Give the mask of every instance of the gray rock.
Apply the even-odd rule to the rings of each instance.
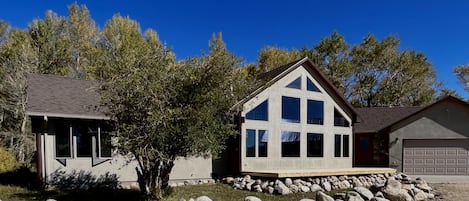
[[[240,184],[238,183],[234,183],[233,186],[233,188],[237,190],[241,190],[242,188]]]
[[[316,201],[335,201],[334,198],[333,198],[326,194],[321,191],[318,191],[316,194]]]
[[[335,193],[333,197],[334,199],[339,200],[337,199],[341,200],[344,200],[346,198],[346,194],[344,193]]]
[[[302,192],[309,192],[310,190],[311,189],[307,186],[300,186],[301,193]]]
[[[252,185],[256,182],[254,181],[250,181],[250,182],[246,184],[246,189],[249,191],[253,190],[252,189]]]
[[[269,194],[273,194],[275,189],[271,186],[269,186],[267,187],[267,191]]]
[[[269,182],[264,182],[261,184],[261,188],[264,190],[269,186]]]
[[[376,197],[384,198],[384,196],[382,192],[380,191],[379,191],[375,194],[375,198]]]
[[[315,192],[323,190],[318,184],[314,184],[310,186],[310,190],[311,192]]]
[[[285,181],[285,185],[288,187],[290,187],[293,183],[291,179],[290,178],[286,178]]]
[[[278,191],[276,192],[282,195],[291,194],[292,192],[286,185],[280,182],[279,181],[278,185],[275,186],[275,190]]]
[[[390,177],[387,182],[383,193],[385,194],[385,197],[391,200],[408,201],[413,201],[413,199],[411,195],[409,194],[407,190],[403,189],[402,188],[402,184],[398,181]]]
[[[362,187],[356,187],[352,189],[354,189],[354,191],[355,191],[360,194],[360,195],[363,199],[368,201],[369,200],[374,197],[372,192],[366,188]]]
[[[182,198],[180,199],[178,200],[180,201],[187,201],[183,198]],[[52,201],[48,199],[47,199],[46,201]]]
[[[251,176],[250,175],[246,175],[245,177],[244,175],[243,181],[247,182],[245,183],[251,182]]]
[[[261,199],[254,196],[249,196],[245,197],[244,201],[261,201]]]
[[[351,186],[351,185],[349,181],[345,180],[344,181],[343,179],[342,184],[344,188],[344,189],[352,187]]]
[[[377,197],[372,198],[370,201],[391,201],[385,198]]]
[[[330,183],[326,181],[327,182],[323,182],[322,181],[321,186],[325,191],[331,191],[332,189],[331,184]]]
[[[360,195],[360,194],[354,191],[351,191],[347,192],[347,193],[346,197],[348,201],[364,201],[364,200]]]
[[[192,198],[191,198],[187,201],[196,201]]]
[[[263,192],[263,190],[261,186],[260,185],[257,185],[253,186],[253,191],[261,193],[259,192]]]
[[[206,196],[201,196],[199,197],[198,197],[194,200],[197,201],[211,201],[213,200]]]
[[[57,201],[57,200],[49,198],[50,199],[45,200],[48,201]],[[0,201],[1,201],[1,200],[0,199]],[[184,201],[185,201],[185,200],[184,199]]]
[[[299,201],[314,201],[316,200],[305,198],[304,198]]]
[[[426,184],[417,184],[416,187],[428,193],[432,191],[432,188]]]
[[[300,190],[299,187],[297,185],[291,184],[293,185],[290,185],[289,189],[294,193],[300,192],[298,191]]]
[[[256,186],[257,185],[258,185],[262,184],[262,180],[258,179],[255,181]]]
[[[423,201],[427,200],[427,195],[424,191],[420,191],[416,193],[415,192],[414,199],[416,201]]]
[[[434,199],[435,197],[436,196],[432,193],[427,193],[427,198],[430,199]]]

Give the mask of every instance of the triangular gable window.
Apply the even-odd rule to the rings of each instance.
[[[300,89],[301,89],[301,77],[299,77],[286,86],[287,88]]]
[[[345,118],[344,117],[335,107],[334,110],[334,126],[336,126],[349,127],[350,125],[349,121]]]
[[[268,100],[266,100],[254,108],[246,114],[246,119],[253,120],[259,120],[268,121]]]
[[[319,88],[308,78],[307,81],[307,90],[309,91],[320,92]]]

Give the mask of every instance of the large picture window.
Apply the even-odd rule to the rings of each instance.
[[[66,122],[59,121],[55,123],[55,133],[56,157],[61,158],[61,157],[66,158],[70,158],[72,153],[71,150],[71,140],[70,123]]]
[[[246,114],[246,119],[251,120],[257,120],[268,121],[268,100],[266,100],[260,104],[247,113]]]
[[[299,123],[300,121],[300,98],[298,98],[282,96],[282,122],[295,123]]]
[[[323,134],[312,133],[308,133],[307,136],[307,156],[310,157],[323,157]]]
[[[323,125],[324,121],[324,103],[323,101],[311,100],[307,100],[307,123],[310,124],[316,124]]]
[[[286,131],[282,131],[281,135],[282,157],[299,157],[300,155],[300,133],[298,132]]]

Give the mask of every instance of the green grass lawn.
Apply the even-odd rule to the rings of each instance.
[[[103,190],[73,191],[35,191],[13,186],[4,186],[0,185],[0,200],[5,201],[20,201],[39,200],[44,201],[50,197],[59,201],[63,201],[67,200],[74,201],[81,201],[90,200],[88,201],[120,200],[124,201],[138,200],[139,195],[137,191],[125,190]],[[272,195],[260,193],[236,190],[232,189],[229,185],[221,184],[215,184],[211,185],[200,185],[177,187],[173,188],[171,194],[165,198],[169,201],[177,201],[182,198],[187,200],[190,198],[195,198],[199,196],[205,195],[216,201],[242,201],[246,196],[253,195],[265,201],[297,201],[303,198],[315,198],[315,193],[301,193],[286,195]]]

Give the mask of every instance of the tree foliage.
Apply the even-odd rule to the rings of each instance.
[[[454,73],[455,73],[457,77],[463,85],[464,86],[466,91],[469,91],[469,64],[465,66],[461,65],[454,68]]]
[[[206,156],[217,154],[223,147],[223,142],[229,135],[234,134],[229,108],[233,105],[238,93],[243,85],[236,81],[235,70],[240,64],[240,60],[227,50],[220,35],[216,35],[209,43],[209,53],[201,57],[193,57],[175,64],[173,53],[159,41],[155,31],[150,30],[141,35],[137,22],[115,15],[107,24],[104,31],[105,43],[109,49],[106,52],[106,62],[110,64],[102,69],[103,75],[112,75],[105,77],[107,81],[103,88],[104,100],[110,111],[110,115],[116,120],[119,130],[117,137],[118,141],[118,150],[125,155],[131,154],[138,162],[137,172],[139,184],[146,199],[161,199],[161,190],[168,186],[169,174],[177,157]]]
[[[350,45],[346,42],[344,36],[334,31],[330,36],[325,37],[316,45],[311,48],[304,47],[299,51],[295,49],[291,51],[284,49],[267,47],[262,49],[260,54],[257,72],[263,72],[276,66],[282,65],[303,57],[309,57],[319,68],[322,72],[343,95],[349,102],[358,107],[387,106],[403,106],[424,105],[429,103],[435,99],[436,89],[438,85],[433,67],[424,54],[413,50],[399,50],[400,40],[394,36],[389,36],[380,40],[371,34],[367,35],[360,44]]]

